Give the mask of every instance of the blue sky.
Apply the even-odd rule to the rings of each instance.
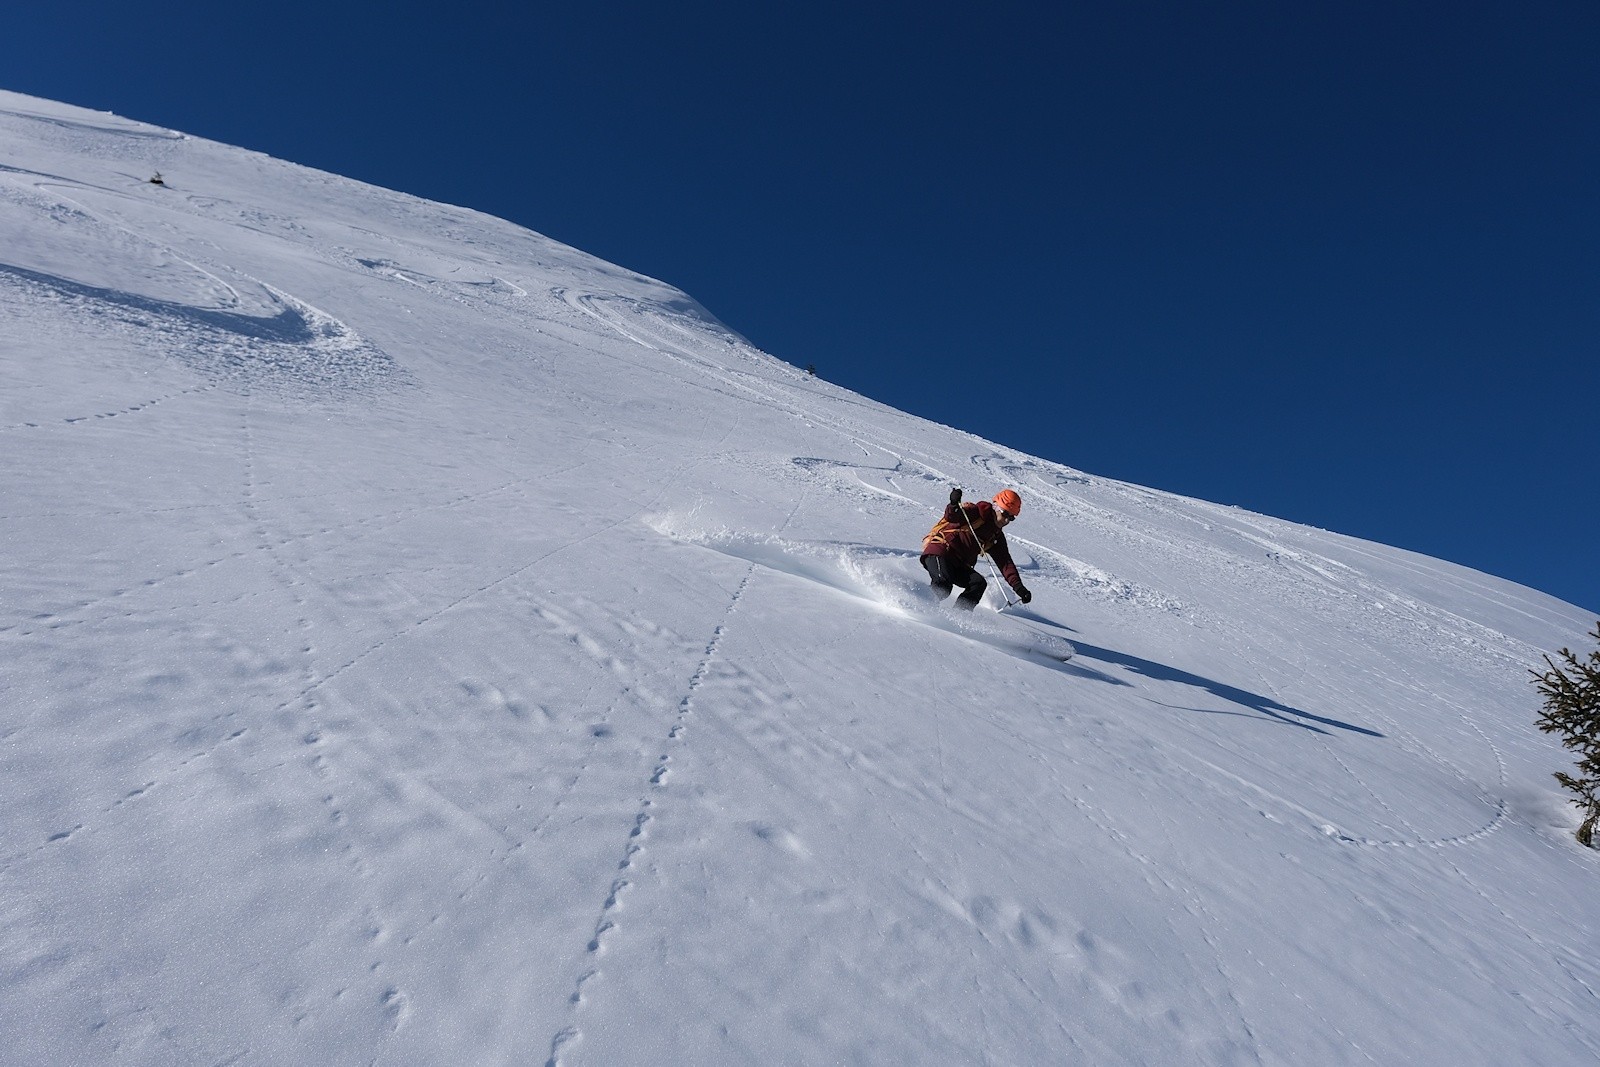
[[[1157,2],[1043,3],[314,4],[288,0],[270,5],[27,4],[8,12],[0,46],[0,86],[143,119],[398,189],[495,213],[686,290],[763,349],[884,402],[1089,471],[1244,507],[1462,562],[1600,611],[1596,395],[1600,395],[1600,3]]]

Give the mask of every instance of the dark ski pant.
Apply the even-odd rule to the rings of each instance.
[[[957,606],[970,611],[979,604],[987,587],[987,580],[974,569],[948,559],[940,555],[922,555],[921,562],[930,575],[932,588],[941,601],[958,585],[965,590],[957,600]]]

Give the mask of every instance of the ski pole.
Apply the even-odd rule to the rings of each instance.
[[[1008,608],[1014,605],[1009,595],[1005,590],[1005,584],[1001,576],[998,572],[983,543],[976,533],[970,518],[966,513],[964,504],[957,504],[959,509],[974,539],[980,550],[980,556],[985,559],[998,587],[1001,591]]]

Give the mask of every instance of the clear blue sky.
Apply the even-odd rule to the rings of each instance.
[[[287,0],[270,4],[13,4],[0,37],[0,86],[138,118],[398,189],[500,215],[686,290],[765,350],[892,405],[1097,473],[1249,508],[1463,562],[1600,611],[1600,416],[1600,3],[1227,0],[1223,2],[869,3],[356,4]]]

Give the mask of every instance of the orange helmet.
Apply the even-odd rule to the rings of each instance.
[[[1020,514],[1021,504],[1020,496],[1013,489],[1002,489],[994,496],[993,501],[995,505],[1008,513],[1014,518]]]

